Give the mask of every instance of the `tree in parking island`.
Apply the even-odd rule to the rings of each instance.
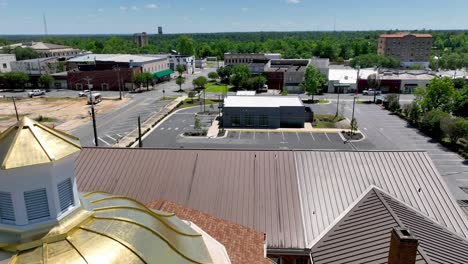
[[[178,76],[176,79],[176,84],[179,85],[179,90],[177,91],[181,92],[183,91],[182,86],[185,82],[185,78],[181,76]]]
[[[305,81],[300,86],[304,89],[308,96],[311,96],[312,102],[313,104],[314,100],[314,95],[318,94],[321,92],[321,88],[325,85],[327,81],[325,75],[324,75],[316,68],[310,65],[306,68],[304,79]]]

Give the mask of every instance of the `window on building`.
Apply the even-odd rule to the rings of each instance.
[[[240,125],[240,117],[238,116],[231,116],[231,125],[234,127],[239,127]]]
[[[259,118],[259,126],[262,127],[267,127],[269,126],[269,122],[268,115],[260,115]]]
[[[14,222],[15,218],[11,193],[5,192],[0,192],[0,222]]]
[[[47,194],[46,189],[42,188],[36,190],[24,192],[24,198],[25,202],[28,221],[31,221],[46,218],[50,216]]]
[[[7,64],[5,63],[3,63],[3,69],[6,69],[7,68]]]
[[[295,260],[295,264],[309,264],[309,260],[304,258],[296,258]]]
[[[73,187],[71,178],[68,178],[58,184],[58,190],[60,205],[61,212],[64,212],[75,205],[73,193]]]
[[[108,91],[109,89],[109,85],[106,83],[102,83],[101,86],[102,90],[105,91],[103,90]]]
[[[75,86],[76,86],[76,90],[82,90],[83,89],[83,85],[80,83],[76,83]]]
[[[253,127],[254,125],[254,118],[253,114],[249,113],[247,113],[245,117],[245,125],[248,127]]]

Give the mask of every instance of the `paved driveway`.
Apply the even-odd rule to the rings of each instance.
[[[366,136],[366,140],[362,142],[351,143],[356,149],[361,150],[423,150],[428,152],[436,167],[457,199],[461,199],[468,200],[468,194],[462,191],[460,187],[464,186],[468,187],[468,161],[462,158],[457,154],[447,149],[435,141],[425,135],[415,128],[407,124],[407,122],[376,105],[356,104],[355,115],[358,121],[359,128]],[[329,105],[316,105],[313,107],[315,111],[321,113],[326,112],[330,113],[336,111],[336,102]],[[352,102],[344,102],[344,115],[351,119],[352,106]]]

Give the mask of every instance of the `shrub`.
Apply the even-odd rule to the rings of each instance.
[[[390,111],[393,112],[398,112],[400,109],[399,99],[397,94],[390,94],[386,96],[387,101],[385,105],[385,108]]]
[[[449,139],[452,144],[456,144],[460,138],[468,137],[468,121],[467,119],[461,118],[448,117],[443,119],[442,118],[440,125],[443,132]]]
[[[441,128],[441,120],[451,118],[451,116],[447,113],[437,109],[428,112],[424,114],[421,120],[420,124],[420,128],[431,136],[437,139],[441,139],[444,137],[444,133]]]
[[[281,93],[281,95],[286,96],[288,95],[288,91],[287,90],[283,90]]]
[[[405,107],[404,112],[405,116],[407,117],[410,122],[417,125],[419,123],[422,113],[422,111],[420,105],[415,101],[413,101],[413,102]]]

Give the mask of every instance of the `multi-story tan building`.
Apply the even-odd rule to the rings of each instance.
[[[141,32],[143,33],[138,33],[134,34],[134,43],[138,46],[140,47],[147,46],[149,42],[148,41],[148,36],[146,32]]]
[[[378,54],[399,59],[404,67],[408,67],[415,64],[419,64],[428,67],[430,59],[431,50],[433,41],[432,39],[432,35],[428,34],[413,34],[400,33],[396,34],[384,34],[379,36],[378,50]]]

